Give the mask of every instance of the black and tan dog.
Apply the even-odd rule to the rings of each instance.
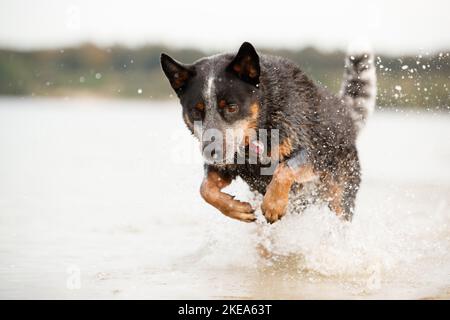
[[[343,85],[339,97],[314,84],[293,62],[286,59],[257,53],[253,46],[247,42],[242,44],[237,54],[221,54],[201,59],[191,64],[182,64],[164,54],[160,55],[162,68],[180,100],[183,110],[183,119],[190,130],[202,141],[195,131],[195,123],[201,123],[202,130],[214,128],[227,137],[221,146],[223,152],[212,152],[205,160],[205,177],[201,187],[201,194],[204,199],[227,216],[247,222],[255,220],[254,210],[249,203],[239,201],[221,191],[239,176],[253,189],[264,195],[261,209],[268,222],[275,222],[284,215],[290,198],[300,193],[305,185],[313,185],[318,199],[325,201],[336,214],[346,219],[351,219],[360,182],[360,168],[356,144],[357,134],[375,105],[376,83],[374,58],[370,51],[350,52],[346,59]],[[224,132],[248,131],[262,128],[270,130],[277,129],[279,133],[279,144],[275,153],[269,143],[267,153],[278,164],[271,175],[261,175],[261,163],[233,163],[236,154],[225,151],[234,139]],[[249,139],[244,139],[242,143],[248,152]]]

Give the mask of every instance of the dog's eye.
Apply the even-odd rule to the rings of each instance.
[[[229,113],[236,113],[238,110],[239,109],[237,105],[235,104],[231,104],[226,107],[226,111]]]
[[[191,109],[191,114],[194,120],[199,120],[203,118],[204,116],[204,114],[205,106],[203,102],[200,102],[196,104],[195,103],[194,108]]]
[[[199,111],[204,111],[205,106],[203,102],[200,102],[195,105],[195,109],[197,109]]]

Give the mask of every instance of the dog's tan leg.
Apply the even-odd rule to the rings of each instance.
[[[261,207],[262,211],[268,222],[273,223],[282,217],[285,213],[288,203],[289,197],[289,193],[294,182],[304,183],[316,178],[316,175],[311,165],[307,164],[303,165],[296,169],[292,169],[285,163],[280,163],[275,170],[271,181],[267,188],[266,193],[264,196],[263,202]]]
[[[204,200],[219,210],[225,215],[231,218],[246,222],[251,222],[255,220],[254,210],[249,203],[236,200],[230,195],[220,191],[231,183],[231,179],[223,176],[217,171],[211,171],[210,169],[207,173],[201,185],[200,192]]]
[[[343,191],[341,186],[337,183],[332,182],[329,186],[328,194],[329,202],[329,206],[331,210],[335,212],[337,216],[342,216],[344,212],[342,201]]]
[[[325,189],[324,196],[326,201],[327,201],[330,209],[339,217],[344,219],[348,219],[348,214],[345,210],[344,201],[344,188],[343,184],[336,181],[330,177],[326,176],[324,180],[325,184],[324,183]]]
[[[267,188],[264,196],[262,205],[261,207],[262,211],[268,222],[272,223],[276,221],[282,217],[285,213],[288,203],[289,196],[289,192],[294,181],[294,172],[284,163],[280,163],[275,170],[272,179]]]

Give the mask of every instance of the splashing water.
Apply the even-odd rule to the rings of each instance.
[[[408,125],[403,116],[390,118],[382,117],[378,124],[373,120],[359,142],[363,168],[363,181],[358,196],[354,218],[351,223],[343,222],[326,207],[315,206],[307,208],[302,214],[291,211],[280,221],[272,225],[266,224],[258,209],[258,224],[249,226],[231,222],[224,223],[219,217],[208,228],[209,250],[199,263],[220,268],[226,265],[251,270],[264,270],[263,283],[268,275],[274,279],[271,283],[272,295],[257,295],[261,297],[323,298],[344,297],[349,298],[374,297],[389,298],[448,297],[450,289],[450,190],[448,184],[449,172],[439,157],[450,157],[447,144],[442,139],[449,134],[444,119],[431,130],[425,124],[412,120]],[[248,189],[242,182],[228,188],[231,194],[242,195]],[[259,209],[260,197],[256,199],[249,192],[242,200],[251,200],[254,207]],[[288,295],[282,284],[285,276],[292,289]],[[376,131],[376,140],[370,133]],[[443,138],[436,138],[438,132]],[[403,132],[396,132],[400,127]]]
[[[296,281],[303,286],[307,283],[323,282],[346,289],[343,293],[354,297],[363,294],[375,297],[396,297],[407,292],[402,292],[403,286],[421,287],[424,295],[436,293],[436,287],[446,290],[450,284],[450,240],[448,207],[446,201],[440,201],[433,212],[413,211],[407,206],[398,206],[402,193],[391,186],[386,192],[391,195],[383,203],[358,208],[352,222],[344,222],[325,206],[311,206],[302,213],[288,212],[282,220],[271,225],[265,223],[260,211],[257,225],[250,226],[231,223],[224,226],[223,221],[216,220],[209,228],[207,245],[209,249],[199,261],[197,265],[202,267],[264,269],[265,273],[288,276],[290,281]],[[377,190],[365,190],[363,185],[362,193],[366,196],[372,195]],[[259,208],[260,199],[252,203]],[[301,298],[303,289],[296,293]]]
[[[258,222],[249,224],[229,219],[204,202],[198,194],[203,172],[198,148],[193,154],[199,162],[189,161],[189,153],[175,147],[185,146],[192,140],[179,117],[179,107],[168,103],[126,102],[29,99],[0,99],[0,183],[0,298],[226,298],[446,298],[450,296],[450,144],[450,118],[446,114],[375,113],[360,137],[359,147],[363,176],[352,223],[341,222],[327,207],[312,206],[300,214],[291,209],[283,219],[271,225],[265,223],[259,208],[261,197],[255,197],[240,179],[224,190],[257,207]],[[79,270],[81,290],[67,288],[67,270]],[[181,133],[170,140],[167,135],[175,131]]]

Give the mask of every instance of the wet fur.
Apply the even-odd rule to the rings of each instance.
[[[344,98],[330,93],[317,85],[293,62],[284,58],[260,54],[259,59],[260,74],[258,86],[249,93],[252,87],[245,81],[236,80],[236,84],[244,94],[256,101],[259,107],[256,128],[278,129],[280,134],[280,145],[287,144],[283,161],[287,160],[302,148],[306,150],[310,163],[319,177],[317,188],[320,198],[328,202],[331,209],[351,220],[357,192],[360,184],[360,167],[356,145],[358,126],[351,113],[355,111]],[[228,180],[240,177],[253,189],[264,195],[273,176],[260,175],[260,165],[246,164],[221,166],[205,165],[206,172],[217,172]],[[235,54],[222,54],[200,60],[194,63],[196,71],[213,74],[225,69],[235,58]],[[359,92],[351,88],[347,92],[357,98]],[[301,185],[294,184],[292,191],[301,190]],[[185,109],[182,93],[180,99]],[[190,90],[202,90],[191,86]],[[185,115],[190,111],[184,110]]]

